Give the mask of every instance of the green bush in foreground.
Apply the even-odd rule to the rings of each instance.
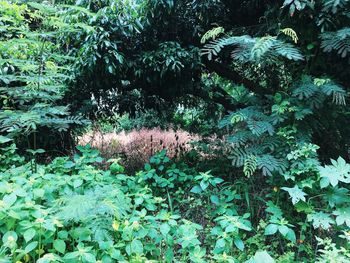
[[[67,157],[56,158],[49,165],[39,165],[32,162],[26,163],[12,151],[13,147],[3,148],[2,154],[7,154],[7,159],[0,159],[1,174],[0,189],[0,231],[1,237],[0,262],[197,262],[275,262],[272,257],[276,258],[277,262],[298,262],[293,259],[303,256],[302,262],[308,257],[311,263],[316,260],[313,255],[316,242],[321,245],[318,258],[319,262],[329,262],[335,258],[340,262],[348,262],[349,254],[345,247],[339,247],[330,240],[320,238],[330,234],[332,230],[318,230],[316,238],[305,232],[312,233],[311,222],[314,226],[349,225],[349,220],[346,208],[335,210],[336,220],[324,212],[311,213],[301,227],[287,214],[271,201],[264,204],[266,217],[261,219],[257,225],[252,224],[251,215],[238,186],[241,182],[226,185],[221,178],[214,177],[210,172],[198,173],[181,164],[177,165],[168,158],[165,151],[153,156],[143,170],[132,176],[123,174],[124,168],[113,159],[109,170],[102,170],[95,166],[103,161],[97,150],[86,147],[78,147],[79,153],[71,159]],[[334,207],[346,201],[347,192],[346,188],[333,188],[338,194],[332,198]],[[325,166],[321,172],[323,187],[328,183],[324,176],[328,169],[336,169],[335,166]],[[294,198],[305,199],[302,192],[285,188]],[[344,173],[349,173],[349,166],[340,160],[337,167]],[[298,233],[305,243],[297,242],[296,237]],[[344,230],[343,238],[348,241],[349,235]],[[345,178],[339,175],[338,180],[345,182]]]

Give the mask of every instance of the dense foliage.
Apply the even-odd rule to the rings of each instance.
[[[75,155],[72,160],[66,156],[57,158],[47,165],[27,163],[12,151],[13,146],[2,148],[7,158],[1,160],[2,178],[0,184],[2,226],[0,230],[2,235],[1,262],[10,262],[14,260],[28,262],[114,262],[143,262],[148,259],[157,262],[205,262],[209,260],[215,262],[237,262],[235,260],[251,262],[274,262],[266,250],[280,262],[293,262],[295,256],[303,261],[314,262],[315,255],[310,244],[301,244],[306,239],[313,239],[308,230],[310,221],[313,228],[327,230],[331,228],[343,230],[343,238],[348,241],[349,235],[345,230],[350,224],[347,194],[348,190],[338,184],[349,184],[350,166],[341,158],[330,166],[314,167],[320,171],[320,177],[303,183],[311,188],[312,184],[317,183],[318,195],[306,194],[297,186],[281,189],[288,192],[298,212],[308,214],[297,237],[292,213],[282,211],[280,207],[271,201],[267,202],[266,219],[259,219],[257,227],[251,226],[254,219],[254,207],[245,206],[250,202],[245,189],[238,186],[245,182],[225,183],[223,179],[213,176],[210,171],[199,173],[183,164],[177,165],[170,160],[164,150],[151,158],[142,171],[133,176],[129,176],[123,173],[124,169],[116,160],[110,160],[111,164],[108,170],[98,169],[95,165],[103,161],[96,150],[86,147],[77,147],[80,153]],[[319,262],[327,262],[335,255],[340,262],[348,261],[350,256],[345,247],[338,249],[329,240],[317,238],[314,242],[325,245],[318,256]],[[329,209],[319,212],[312,210],[317,206],[329,207]],[[284,255],[279,256],[279,245],[286,245]],[[278,189],[267,196],[283,195]],[[247,253],[240,253],[247,245],[249,249]],[[301,157],[311,153],[305,150]]]
[[[50,1],[0,0],[0,262],[295,262],[350,262],[350,218],[350,109],[348,105],[350,57],[350,0],[287,0],[281,1],[259,0],[62,0]],[[100,158],[99,151],[88,145],[75,147],[74,143],[91,134],[101,134],[100,139],[92,142],[92,146],[106,150]]]

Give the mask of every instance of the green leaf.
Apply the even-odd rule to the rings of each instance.
[[[299,201],[295,206],[296,211],[300,213],[301,212],[307,213],[308,214],[313,212],[313,207],[307,203],[302,201]]]
[[[3,198],[3,202],[5,203],[6,207],[10,207],[16,202],[17,198],[16,194],[12,193],[10,194],[6,194]]]
[[[9,232],[6,232],[2,238],[3,243],[12,242],[16,242],[18,238],[18,236],[16,232],[12,231],[7,231]]]
[[[299,202],[300,200],[302,201],[306,201],[305,197],[307,194],[302,191],[296,184],[293,188],[284,187],[280,188],[288,192],[292,200],[292,203],[295,204]]]
[[[35,229],[31,228],[27,230],[23,233],[23,236],[26,242],[29,242],[34,237],[36,233]]]
[[[79,257],[80,256],[80,252],[79,251],[75,251],[73,252],[68,253],[63,257],[66,259],[74,259]]]
[[[289,230],[285,236],[289,241],[290,239],[290,241],[295,243],[296,241],[296,237],[295,232],[291,229],[289,229]]]
[[[334,221],[331,217],[330,219],[330,215],[323,212],[315,212],[317,213],[309,214],[307,217],[308,221],[312,221],[313,227],[316,228],[321,228],[326,230],[330,228],[331,224],[335,223],[334,222]]]
[[[27,254],[32,251],[37,247],[38,243],[39,242],[35,241],[30,243],[25,247],[24,252]]]
[[[66,249],[66,245],[64,241],[59,239],[58,239],[54,241],[53,244],[54,249],[59,252],[63,254],[64,254]]]
[[[281,236],[286,236],[289,231],[289,228],[287,226],[283,225],[282,225],[278,227],[278,231],[283,235]]]
[[[81,179],[77,179],[73,181],[73,187],[76,188],[80,187],[83,183],[83,180]]]
[[[345,207],[347,208],[338,208],[335,212],[334,210],[333,214],[336,215],[336,221],[337,225],[343,225],[345,223],[349,228],[350,226],[350,207]]]
[[[40,198],[42,198],[44,196],[45,192],[43,189],[41,189],[37,188],[39,189],[34,189],[33,192],[35,197]]]
[[[255,253],[254,257],[253,257],[245,263],[275,263],[275,260],[266,252],[268,251],[259,251]]]
[[[0,135],[0,144],[2,144],[6,143],[10,141],[12,141],[12,139],[4,136]]]
[[[338,161],[332,160],[331,161],[332,165],[327,165],[323,167],[319,167],[319,170],[321,179],[320,184],[321,188],[326,188],[330,183],[333,187],[337,185],[339,181],[346,183],[350,183],[350,164],[347,164],[345,160],[341,157],[340,157],[336,160]]]
[[[213,204],[219,205],[220,201],[219,202],[219,197],[216,195],[212,195],[211,194],[210,199]]]
[[[94,255],[90,253],[84,253],[82,257],[85,261],[93,263],[97,262],[96,261],[96,259]]]
[[[278,229],[278,225],[274,224],[269,224],[265,229],[265,230],[264,234],[267,235],[272,235],[276,233]]]
[[[331,207],[335,207],[333,206],[339,205],[350,202],[350,200],[348,196],[349,190],[345,188],[341,188],[333,187],[335,188],[330,188],[327,192],[325,196],[325,201],[326,199],[330,206]]]
[[[203,179],[200,183],[200,186],[203,191],[206,190],[209,185],[209,182],[204,180]]]
[[[202,192],[202,188],[198,185],[197,185],[193,187],[190,192],[194,193],[198,193],[197,194]]]
[[[137,239],[134,239],[131,243],[131,253],[140,254],[144,253],[143,252],[143,246],[141,241]]]
[[[165,253],[165,259],[167,263],[173,262],[174,254],[173,250],[170,248],[168,248]]]
[[[169,232],[171,228],[170,227],[167,223],[163,223],[160,227],[160,231],[164,237],[165,236],[169,233]]]
[[[242,251],[244,250],[244,245],[243,241],[239,238],[235,238],[237,239],[234,239],[234,243],[237,248]]]
[[[225,241],[222,237],[220,240],[219,238],[216,242],[216,243],[215,247],[221,248],[225,247]]]

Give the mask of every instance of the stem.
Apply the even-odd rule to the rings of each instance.
[[[167,193],[169,205],[171,211],[173,214],[173,210],[172,201],[168,190],[167,188]]]

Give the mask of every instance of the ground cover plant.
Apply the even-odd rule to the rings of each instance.
[[[244,262],[248,263],[291,262],[350,262],[350,110],[349,106],[350,2],[346,0],[286,0],[282,1],[256,0],[241,1],[235,0],[60,0],[50,1],[0,0],[0,262],[135,262]]]

